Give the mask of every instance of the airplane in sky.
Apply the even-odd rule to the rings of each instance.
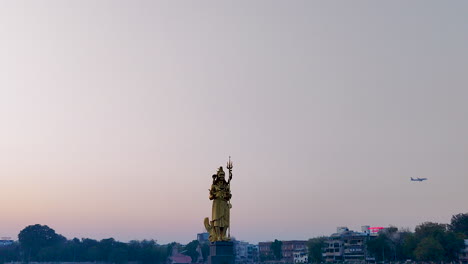
[[[417,181],[421,182],[425,180],[427,180],[427,178],[412,178],[411,176],[411,181]]]

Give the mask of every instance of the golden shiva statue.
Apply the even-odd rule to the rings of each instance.
[[[232,177],[232,171],[233,165],[229,157],[229,159],[226,167],[229,171],[229,178],[227,182],[225,179],[225,173],[222,167],[219,167],[217,174],[213,175],[213,182],[209,191],[209,199],[213,200],[212,209],[212,218],[211,222],[207,216],[204,220],[204,224],[206,229],[209,234],[209,238],[210,242],[221,241],[230,241],[230,234],[226,235],[230,225],[230,211],[231,205],[230,200],[232,196],[230,190],[230,184]]]

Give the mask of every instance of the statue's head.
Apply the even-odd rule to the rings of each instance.
[[[222,167],[221,166],[218,170],[217,175],[219,179],[224,180],[225,176],[225,174]]]

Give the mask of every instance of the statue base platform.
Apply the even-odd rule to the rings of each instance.
[[[234,259],[234,247],[233,242],[229,241],[218,241],[210,243],[210,254],[208,258],[208,264],[234,264],[235,260]]]

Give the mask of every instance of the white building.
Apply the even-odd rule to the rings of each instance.
[[[308,255],[307,248],[303,249],[293,251],[293,259],[294,263],[308,263]]]

